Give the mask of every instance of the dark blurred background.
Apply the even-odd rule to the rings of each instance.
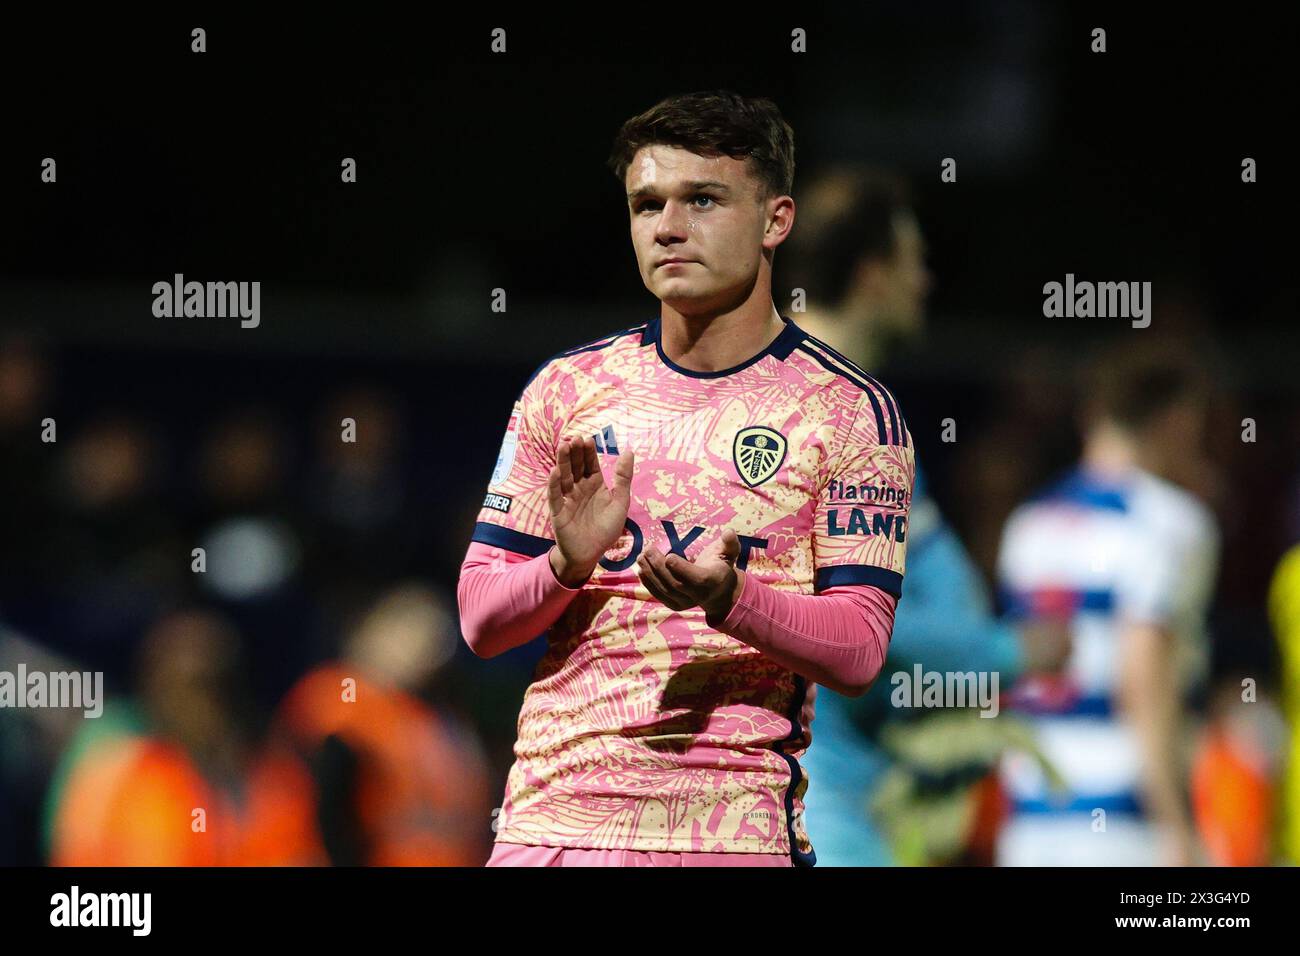
[[[475,659],[455,632],[455,579],[512,403],[533,367],[560,349],[655,317],[659,306],[638,280],[620,185],[603,165],[620,122],[672,93],[720,87],[774,98],[796,133],[796,183],[835,161],[883,163],[910,177],[936,280],[926,335],[888,368],[937,498],[987,573],[1009,508],[1078,454],[1070,374],[1081,351],[1131,331],[1124,319],[1044,319],[1042,284],[1076,277],[1152,281],[1156,326],[1196,344],[1219,384],[1209,456],[1219,465],[1223,560],[1213,612],[1215,667],[1226,673],[1276,668],[1263,597],[1272,568],[1297,534],[1298,397],[1293,183],[1281,145],[1291,111],[1295,25],[1242,17],[1197,21],[1003,2],[764,16],[654,8],[592,18],[505,14],[448,23],[312,14],[290,24],[215,15],[13,25],[0,39],[7,89],[0,244],[1,623],[15,655],[104,671],[111,692],[142,695],[141,644],[165,616],[189,609],[225,626],[246,655],[243,707],[259,740],[287,692],[314,668],[341,655],[359,620],[397,587],[414,583],[449,612],[437,669],[406,686],[456,745],[479,755],[486,794],[478,840],[486,848],[538,642],[491,662]],[[47,861],[50,789],[75,730],[0,712],[0,864]],[[154,318],[152,285],[178,273],[196,281],[261,281],[261,326],[244,330],[236,318]],[[1092,27],[1108,28],[1108,53],[1088,52]],[[808,54],[789,53],[791,28],[808,29]],[[191,27],[206,27],[208,53],[189,53]],[[959,442],[940,441],[941,420],[960,417]],[[491,28],[507,29],[507,54],[489,53]],[[191,548],[207,548],[208,574],[191,573]],[[958,183],[940,182],[941,159],[958,159]],[[1258,160],[1259,183],[1240,182],[1244,156]],[[357,420],[357,443],[339,443],[342,418]],[[41,183],[40,161],[56,158],[58,183]],[[1257,419],[1258,442],[1240,441],[1242,417]],[[342,158],[357,160],[357,183],[340,183]],[[988,447],[1015,463],[989,474]],[[57,421],[57,443],[40,442],[44,418]],[[508,296],[504,314],[491,310],[496,288]],[[777,308],[798,321],[778,287]]]

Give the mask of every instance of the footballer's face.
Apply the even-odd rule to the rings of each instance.
[[[789,231],[793,204],[789,197],[758,198],[763,188],[745,160],[702,156],[678,147],[654,145],[639,149],[625,176],[632,239],[644,285],[658,298],[685,316],[734,307],[749,296],[764,260],[764,249],[774,249]]]

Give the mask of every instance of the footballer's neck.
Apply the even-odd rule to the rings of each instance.
[[[707,372],[721,371],[740,365],[766,349],[783,332],[784,324],[769,295],[762,298],[752,297],[740,306],[726,311],[685,314],[663,302],[661,312],[661,343],[665,353],[674,363],[692,371]]]

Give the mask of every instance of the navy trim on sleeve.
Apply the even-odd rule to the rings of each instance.
[[[555,543],[553,540],[520,532],[487,522],[476,522],[471,540],[493,547],[497,547],[517,553],[535,557],[546,554]]]
[[[901,599],[903,576],[891,570],[874,566],[854,565],[842,565],[818,569],[815,574],[814,589],[819,593],[829,587],[849,585],[867,585],[876,587],[897,598]]]
[[[885,386],[877,378],[843,352],[837,351],[835,347],[814,336],[809,336],[810,341],[833,356],[880,390],[881,397],[885,398],[885,406],[889,413],[889,427],[893,432],[893,440],[890,445],[907,445],[907,424],[902,418],[902,407]]]
[[[900,436],[898,427],[902,419],[901,408],[888,389],[877,379],[864,370],[861,366],[827,343],[812,336],[807,336],[813,343],[823,349],[881,392],[890,420],[890,424],[893,435],[892,444],[906,444],[905,430]]]
[[[807,354],[825,369],[846,379],[859,387],[867,394],[876,418],[878,441],[880,445],[890,444],[885,421],[880,405],[872,389],[849,374],[844,370],[834,365],[830,360],[813,349],[802,344],[797,347]]]

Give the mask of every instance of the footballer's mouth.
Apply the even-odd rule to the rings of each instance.
[[[656,268],[660,268],[673,265],[698,264],[695,260],[691,260],[674,257],[672,258],[665,259],[656,264]]]

